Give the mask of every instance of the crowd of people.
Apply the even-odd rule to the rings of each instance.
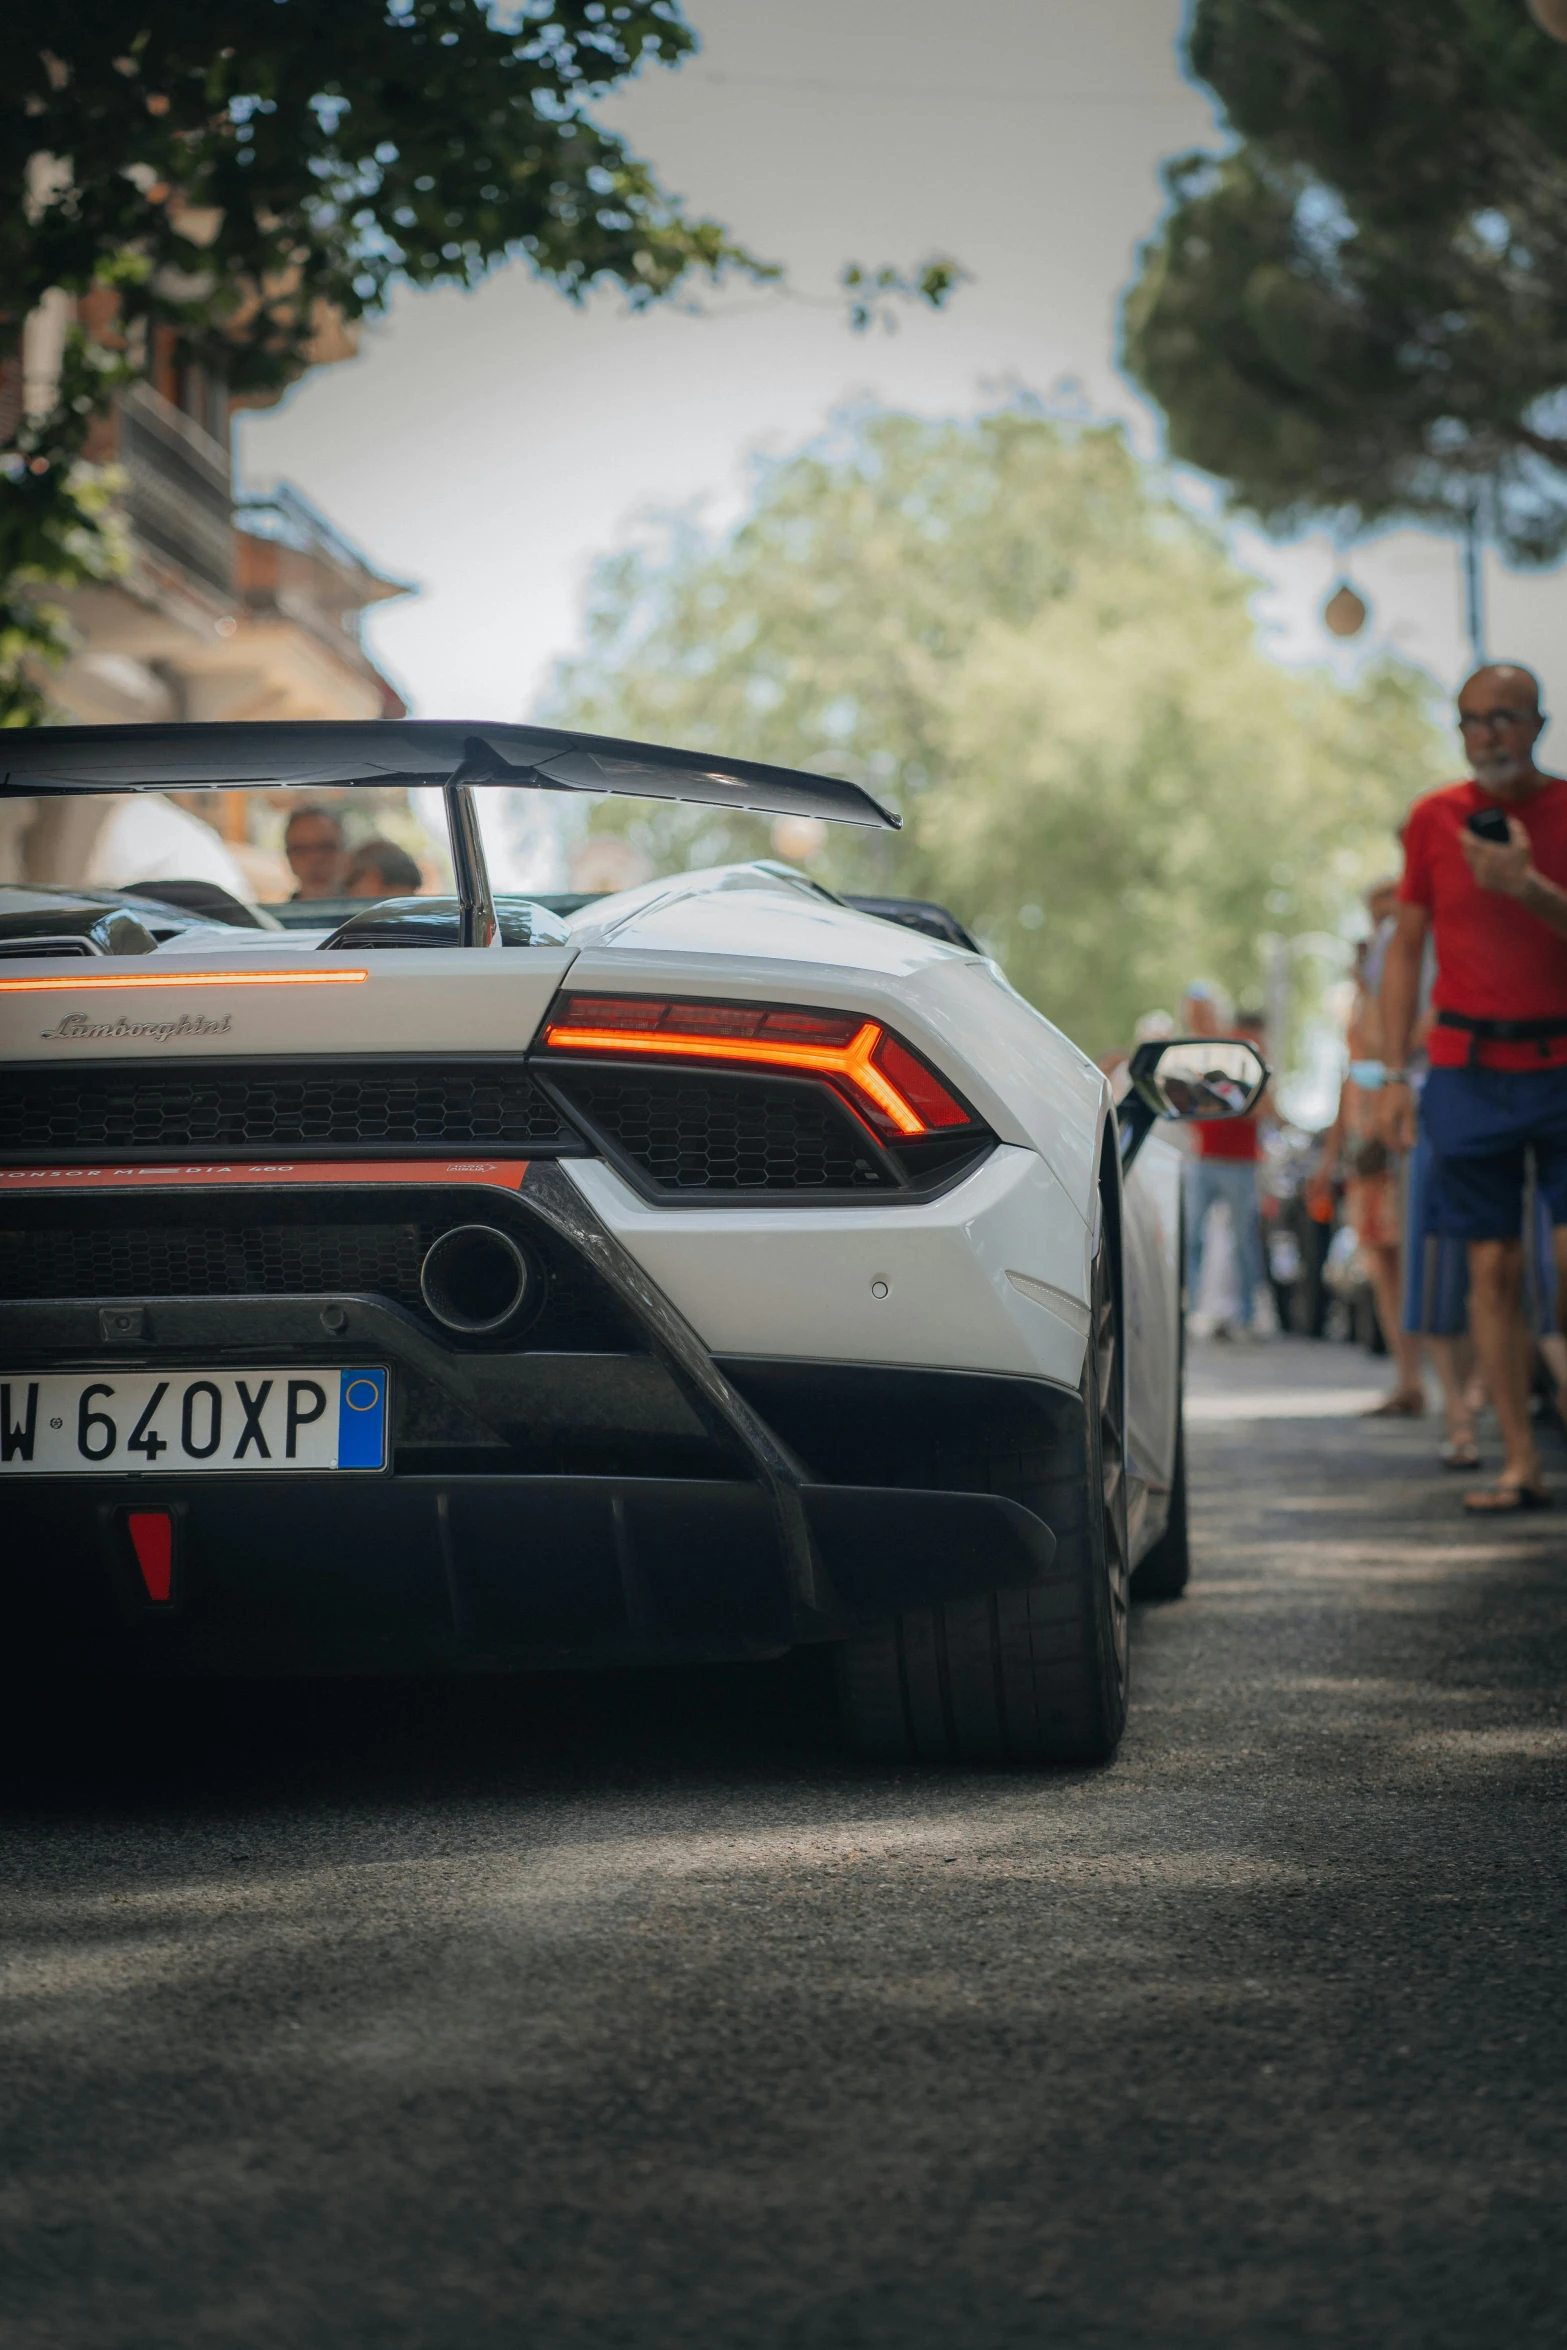
[[[1533,752],[1545,722],[1536,678],[1518,664],[1492,664],[1474,673],[1457,698],[1469,775],[1416,801],[1402,828],[1403,870],[1370,891],[1371,934],[1357,954],[1344,1084],[1307,1190],[1312,1206],[1353,1228],[1393,1368],[1393,1385],[1373,1416],[1400,1419],[1425,1413],[1428,1362],[1443,1398],[1443,1463],[1464,1472],[1483,1466],[1477,1420],[1489,1404],[1502,1449],[1496,1477],[1465,1492],[1469,1512],[1506,1515],[1547,1505],[1530,1398],[1540,1388],[1567,1419],[1567,1344],[1557,1310],[1558,1272],[1567,1270],[1567,783],[1539,769]],[[1186,1190],[1188,1299],[1199,1300],[1209,1217],[1222,1201],[1235,1238],[1240,1331],[1256,1334],[1262,1271],[1254,1121],[1197,1129]],[[1217,989],[1198,982],[1181,1008],[1185,1034],[1261,1033],[1242,1015],[1227,1023]]]

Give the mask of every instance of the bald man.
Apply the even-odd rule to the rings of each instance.
[[[1417,800],[1408,820],[1396,926],[1386,951],[1381,996],[1387,1099],[1385,1133],[1394,1148],[1409,1149],[1416,1135],[1416,1105],[1406,1065],[1414,1037],[1423,947],[1429,931],[1435,944],[1434,1019],[1427,1042],[1429,1065],[1417,1112],[1433,1155],[1426,1221],[1428,1232],[1468,1243],[1471,1325],[1500,1424],[1506,1454],[1498,1484],[1464,1496],[1467,1509],[1494,1514],[1541,1507],[1546,1499],[1527,1405],[1529,1362],[1521,1315],[1523,1200],[1527,1153],[1533,1151],[1540,1192],[1551,1214],[1560,1276],[1567,1275],[1567,786],[1535,766],[1534,747],[1545,722],[1535,677],[1517,664],[1496,664],[1478,670],[1461,689],[1457,712],[1471,777]],[[1477,816],[1507,836],[1492,842],[1470,828]]]

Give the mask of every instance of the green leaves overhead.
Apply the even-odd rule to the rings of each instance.
[[[710,220],[688,218],[647,167],[591,118],[591,102],[649,62],[677,63],[695,43],[671,0],[531,0],[505,11],[462,0],[233,0],[216,10],[193,0],[73,0],[72,6],[13,0],[0,17],[0,172],[19,198],[0,215],[0,265],[10,334],[51,285],[78,292],[111,278],[131,319],[141,315],[177,325],[192,356],[213,360],[236,390],[276,387],[297,371],[323,302],[351,320],[384,302],[390,282],[474,284],[501,260],[518,255],[570,297],[611,281],[636,305],[662,298],[693,270],[714,277],[731,264],[769,276]]]
[[[1483,497],[1487,526],[1513,561],[1551,561],[1567,543],[1567,56],[1533,24],[1519,0],[1433,0],[1419,11],[1365,7],[1356,0],[1198,0],[1189,46],[1193,66],[1218,95],[1241,142],[1223,156],[1184,156],[1167,169],[1170,211],[1146,249],[1123,315],[1128,367],[1167,413],[1171,453],[1225,480],[1235,500],[1280,530],[1328,512],[1353,526],[1404,517],[1453,526]]]
[[[678,63],[695,45],[672,0],[525,0],[506,9],[460,0],[171,0],[10,0],[0,14],[0,240],[0,359],[19,349],[26,319],[52,288],[92,299],[52,413],[23,418],[0,464],[0,724],[37,723],[47,712],[43,676],[72,643],[64,609],[47,598],[116,569],[106,480],[83,461],[90,423],[128,372],[145,368],[148,328],[173,329],[182,360],[202,363],[229,392],[266,399],[323,354],[322,334],[383,307],[393,283],[471,285],[515,257],[574,301],[608,283],[638,308],[668,297],[693,276],[777,276],[663,189],[651,169],[592,118],[593,101],[648,63]]]
[[[1355,206],[1357,215],[1386,227],[1454,222],[1490,204],[1527,193],[1561,150],[1567,82],[1563,52],[1531,21],[1523,0],[1421,0],[1420,6],[1367,7],[1362,0],[1197,0],[1188,46],[1193,71],[1216,91],[1237,134],[1308,165]]]
[[[74,642],[66,610],[54,598],[89,583],[113,578],[128,566],[123,533],[114,512],[114,498],[121,484],[117,469],[82,461],[94,420],[109,391],[125,380],[125,370],[114,354],[73,328],[64,341],[56,409],[49,423],[51,456],[36,469],[23,461],[0,480],[0,727],[41,724],[49,706],[41,672],[66,660]]]
[[[1405,668],[1380,669],[1352,691],[1279,669],[1258,645],[1249,605],[1256,584],[1128,450],[1118,430],[1069,426],[1022,406],[960,425],[876,412],[763,474],[750,514],[716,545],[679,526],[664,544],[615,555],[596,576],[584,656],[561,671],[550,714],[560,722],[845,773],[903,808],[909,829],[899,837],[834,832],[813,871],[837,884],[944,900],[997,949],[1018,986],[1091,1050],[1126,1040],[1134,1020],[1203,971],[1243,994],[1259,989],[1263,933],[1330,926],[1368,875],[1396,860],[1392,832],[1410,798],[1440,776],[1422,679]],[[775,853],[762,823],[676,809],[649,815],[623,808],[596,820],[637,839],[663,868]]]
[[[45,710],[41,670],[68,647],[63,613],[41,609],[39,590],[80,585],[83,564],[112,565],[109,543],[89,548],[103,485],[83,469],[84,416],[107,406],[114,361],[145,372],[151,327],[172,330],[179,360],[202,364],[226,391],[262,404],[317,360],[346,354],[338,324],[382,309],[394,284],[474,286],[499,264],[518,258],[572,301],[611,285],[637,310],[733,272],[775,282],[780,268],[745,252],[716,221],[692,214],[593,112],[595,102],[650,64],[678,65],[697,45],[673,0],[221,0],[9,0],[0,11],[0,214],[0,361],[18,351],[26,320],[52,288],[89,299],[84,314],[104,359],[87,401],[22,419],[0,460],[0,606],[0,723],[34,722]],[[839,289],[850,325],[891,324],[901,303],[943,308],[966,274],[936,256],[913,270],[848,264]]]

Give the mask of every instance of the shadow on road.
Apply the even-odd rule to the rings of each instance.
[[[678,2350],[1033,2350],[1042,2342],[1158,2350],[1557,2350],[1567,2263],[1567,1516],[1476,1530],[1433,1463],[1434,1431],[1357,1421],[1354,1357],[1281,1347],[1275,1359],[1195,1357],[1192,1457],[1196,1574],[1186,1600],[1138,1614],[1132,1726],[1117,1765],[1098,1774],[876,1770],[841,1753],[823,1653],[750,1668],[492,1681],[14,1689],[1,1701],[0,2258],[20,2350]]]
[[[774,1662],[675,1669],[433,1679],[309,1679],[212,1682],[58,1680],[0,1685],[0,1821],[110,1813],[232,1809],[247,1805],[442,1802],[486,1796],[581,1792],[668,1777],[752,1778],[857,1767],[840,1742],[827,1651],[805,1650]]]

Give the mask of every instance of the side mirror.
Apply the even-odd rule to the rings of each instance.
[[[1256,1047],[1244,1039],[1185,1038],[1151,1041],[1138,1047],[1129,1064],[1130,1091],[1119,1112],[1122,1170],[1127,1170],[1156,1122],[1192,1121],[1241,1117],[1256,1107],[1271,1074]]]
[[[1198,1120],[1244,1116],[1257,1102],[1270,1074],[1254,1045],[1240,1039],[1174,1039],[1152,1041],[1139,1047],[1129,1064],[1132,1086],[1162,1120]]]

